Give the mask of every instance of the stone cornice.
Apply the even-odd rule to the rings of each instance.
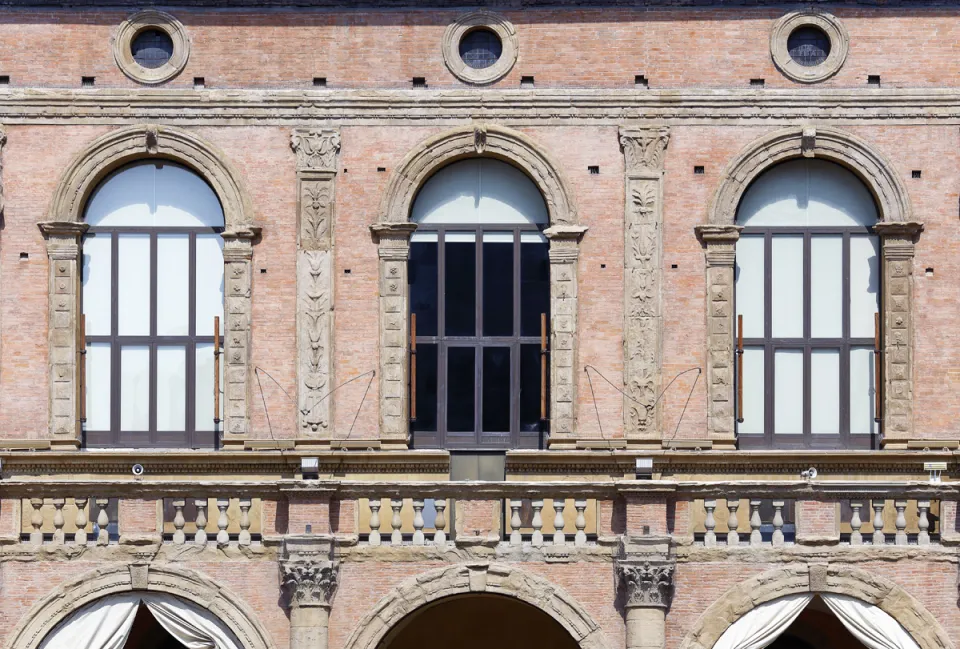
[[[402,9],[471,8],[478,5],[471,0],[431,0],[425,3],[414,0],[177,0],[169,6],[178,7],[253,10],[268,8],[286,9],[308,7],[345,10],[358,9]],[[715,0],[709,3],[698,0],[515,0],[509,4],[510,9],[537,8],[563,9],[608,8],[657,8],[680,11],[712,9],[727,9],[740,12],[744,9],[768,6],[782,7],[784,3],[780,0]],[[92,4],[99,8],[116,7],[127,9],[142,6],[151,7],[155,5],[145,0],[129,0],[123,3],[115,2],[96,3],[82,0],[2,0],[0,6],[23,8],[50,7],[74,9]],[[896,9],[902,6],[914,11],[916,0],[832,0],[831,6],[877,7],[882,9],[886,15],[899,14]],[[939,0],[928,4],[938,8],[957,7],[960,3],[955,0]]]

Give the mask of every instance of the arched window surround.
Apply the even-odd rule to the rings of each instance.
[[[249,429],[248,425],[252,246],[261,229],[255,225],[252,205],[236,171],[223,153],[213,145],[188,131],[174,127],[139,125],[109,132],[93,141],[80,152],[62,174],[50,205],[47,220],[38,224],[46,239],[49,264],[49,362],[50,372],[48,428],[50,441],[57,447],[76,447],[80,444],[78,408],[79,391],[78,362],[78,344],[80,244],[88,225],[83,222],[84,208],[93,192],[113,171],[142,159],[165,159],[194,171],[212,187],[222,206],[225,220],[224,241],[225,289],[224,332],[224,445],[241,444]]]
[[[716,449],[736,447],[733,336],[735,332],[733,297],[735,248],[741,228],[735,222],[737,208],[745,191],[763,172],[781,162],[800,157],[820,158],[840,164],[854,173],[870,191],[876,203],[879,221],[872,229],[881,237],[881,294],[883,370],[882,442],[886,448],[906,448],[913,435],[913,366],[912,277],[915,246],[923,224],[913,220],[911,201],[905,186],[889,160],[861,138],[832,127],[808,126],[787,128],[757,139],[743,150],[725,169],[708,214],[709,223],[696,228],[697,235],[705,247],[707,298],[707,348],[708,436]]]

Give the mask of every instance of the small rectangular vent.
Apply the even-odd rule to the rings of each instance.
[[[635,86],[639,88],[647,88],[649,85],[648,79],[643,75],[635,75]]]
[[[705,167],[703,166],[697,165],[699,166],[694,166],[694,171],[693,171],[695,175],[704,175],[705,173]]]
[[[313,77],[313,87],[327,87],[327,79],[324,77]]]
[[[426,88],[427,86],[426,82],[425,77],[412,77],[412,88]]]
[[[597,175],[601,172],[599,166],[595,165],[591,165],[589,166],[588,167],[588,173],[592,175]]]
[[[205,77],[194,77],[193,84],[194,82],[194,89],[201,89],[205,88]]]
[[[765,79],[761,78],[750,79],[750,87],[765,87]]]
[[[535,85],[535,80],[534,76],[521,76],[521,80],[520,85],[521,88],[533,88]]]
[[[912,170],[912,178],[916,179],[920,179],[922,176],[922,171],[920,170]]]
[[[95,87],[95,77],[91,76],[83,76],[81,79],[81,87]]]
[[[10,81],[10,79],[9,75],[0,75],[0,85],[9,85]]]
[[[867,84],[874,86],[880,86],[881,82],[881,78],[880,75],[868,75]]]

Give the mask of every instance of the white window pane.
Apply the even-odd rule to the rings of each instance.
[[[111,308],[112,304],[111,285],[111,234],[96,234],[85,237],[83,243],[83,263],[82,276],[83,288],[82,297],[83,313],[85,317],[85,330],[87,335],[111,335]]]
[[[478,203],[479,199],[479,160],[467,160],[443,168],[433,175],[423,186],[418,193],[411,212],[411,220],[418,223],[479,223]]]
[[[476,241],[476,235],[472,232],[447,232],[444,236],[445,243],[471,243]]]
[[[212,335],[214,319],[218,315],[221,319],[219,331],[223,332],[224,286],[223,241],[219,235],[197,235],[196,248],[197,261],[196,288],[196,331],[198,335]]]
[[[199,431],[214,431],[214,397],[213,393],[214,371],[213,344],[209,343],[198,343],[196,347],[196,390],[195,401],[196,405],[195,428]],[[222,392],[223,378],[223,368],[221,364],[220,382],[219,386]],[[221,419],[222,417],[222,398],[221,400]]]
[[[86,206],[85,221],[91,226],[151,226],[153,222],[154,178],[153,164],[142,164],[127,168],[109,177],[94,193]]]
[[[512,244],[514,241],[514,237],[512,232],[484,232],[482,236],[482,241],[485,243],[508,243]]]
[[[208,184],[196,173],[180,166],[169,164],[156,165],[155,180],[156,210],[154,217],[155,224],[160,227],[182,226],[193,227],[222,227],[224,223],[223,211],[216,195]]]
[[[879,289],[879,265],[878,242],[875,237],[861,236],[851,236],[850,241],[850,335],[854,337],[873,338],[875,327],[874,314],[878,312]]]
[[[120,335],[150,335],[150,239],[148,234],[123,234],[118,236],[118,262],[119,266],[118,281],[118,329]]]
[[[744,338],[762,338],[764,334],[764,238],[760,236],[742,236],[736,245],[736,303],[737,315],[743,315]]]
[[[185,429],[186,363],[185,348],[181,346],[159,346],[157,350],[157,431],[181,431]]]
[[[411,235],[410,242],[413,243],[438,243],[439,237],[437,232],[415,232]]]
[[[189,235],[183,234],[174,235],[158,235],[157,244],[157,335],[188,335],[189,327]]]
[[[521,232],[520,237],[521,244],[522,243],[548,244],[547,238],[540,232]]]
[[[744,421],[739,424],[738,431],[742,434],[764,434],[764,352],[763,348],[757,348],[745,347],[743,355],[743,411],[741,415]]]
[[[85,362],[86,370],[85,378],[86,406],[86,429],[93,431],[105,431],[111,429],[111,416],[110,412],[111,400],[111,356],[110,343],[92,343],[87,345]]]
[[[775,388],[774,401],[775,415],[774,430],[776,434],[802,434],[804,422],[803,415],[803,350],[776,350],[774,357],[774,374]]]
[[[479,211],[481,223],[547,223],[548,219],[546,205],[540,192],[534,184],[522,171],[506,163],[493,160],[482,160],[480,166],[480,192]]]
[[[772,336],[779,338],[799,338],[803,336],[803,236],[782,235],[773,237],[771,265],[772,279]]]
[[[812,236],[811,241],[811,335],[815,338],[838,338],[842,336],[842,250],[843,242],[841,236]]]
[[[840,434],[840,355],[839,350],[816,349],[811,351],[811,433],[816,434]]]
[[[121,430],[128,431],[144,431],[149,429],[149,348],[145,346],[125,346],[121,348],[120,405],[120,422]]]
[[[871,347],[851,348],[850,363],[850,434],[871,434],[876,432],[875,415],[875,366],[874,351]]]

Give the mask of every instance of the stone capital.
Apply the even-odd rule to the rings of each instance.
[[[634,562],[630,560],[624,560],[617,563],[617,574],[619,587],[623,589],[625,608],[668,608],[672,599],[675,564],[669,561],[652,561]]]
[[[658,175],[662,172],[666,149],[669,142],[670,135],[668,127],[660,127],[656,128],[621,128],[619,135],[620,146],[624,154],[627,175],[632,174],[654,173]]]
[[[703,224],[694,227],[696,235],[701,242],[708,247],[712,244],[729,244],[737,242],[743,227],[736,225]]]
[[[544,236],[551,241],[567,241],[578,242],[588,229],[588,226],[556,224],[549,227],[543,231]]]
[[[39,228],[45,237],[49,240],[52,238],[71,238],[78,239],[84,235],[89,228],[88,224],[83,222],[63,221],[49,221],[37,223]]]
[[[319,171],[336,172],[337,166],[337,155],[341,147],[341,143],[339,131],[330,129],[295,129],[291,136],[291,147],[297,155],[297,171]]]
[[[284,540],[280,564],[281,587],[286,605],[290,608],[313,607],[329,607],[339,583],[339,561],[335,560],[333,551],[335,543],[333,537],[324,535],[287,536]]]
[[[418,227],[417,223],[407,222],[396,223],[394,222],[383,222],[370,225],[370,230],[378,243],[382,243],[386,240],[408,240],[412,234]]]

